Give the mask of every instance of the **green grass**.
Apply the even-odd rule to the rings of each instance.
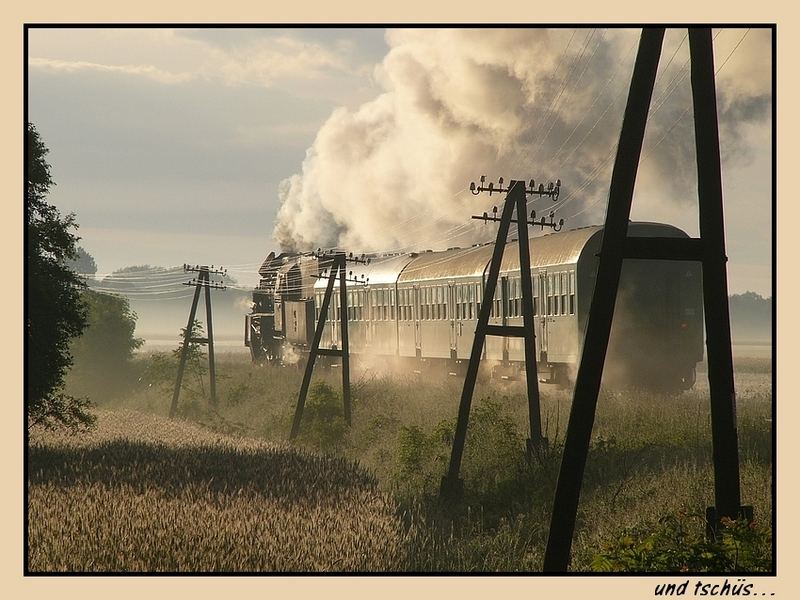
[[[219,406],[209,411],[206,390],[189,374],[178,412],[184,421],[166,421],[172,391],[170,377],[153,373],[147,354],[136,360],[141,378],[135,388],[95,400],[105,411],[105,420],[118,413],[159,420],[146,442],[160,449],[186,475],[178,479],[140,476],[152,465],[145,448],[90,438],[69,444],[89,444],[77,454],[50,440],[32,456],[31,467],[52,456],[63,484],[54,487],[53,477],[38,478],[31,468],[31,507],[74,506],[70,494],[86,493],[98,503],[97,513],[75,507],[73,519],[91,522],[101,513],[108,481],[96,478],[104,451],[118,457],[117,469],[130,475],[113,492],[138,504],[138,529],[154,528],[165,502],[183,516],[175,521],[176,529],[191,531],[184,560],[176,564],[161,547],[169,541],[159,538],[147,544],[163,555],[156,568],[197,570],[234,569],[489,571],[540,571],[571,398],[570,391],[541,384],[543,429],[549,445],[533,458],[524,455],[528,409],[522,382],[478,381],[462,468],[465,485],[465,505],[445,510],[436,500],[441,477],[446,471],[462,379],[443,375],[383,374],[375,370],[353,372],[353,427],[340,427],[339,369],[319,370],[314,381],[327,383],[313,393],[300,436],[292,449],[285,446],[302,374],[300,369],[250,365],[247,355],[221,353],[217,362]],[[693,535],[702,535],[705,507],[714,504],[708,385],[702,371],[694,389],[677,397],[635,392],[601,391],[578,515],[571,570],[591,570],[599,553],[631,532],[657,531],[664,516],[682,515]],[[290,456],[299,451],[323,482],[334,475],[316,460],[332,460],[354,480],[354,493],[383,498],[367,512],[382,525],[361,541],[338,530],[312,534],[295,522],[297,540],[325,540],[322,546],[357,548],[359,542],[374,549],[389,539],[392,552],[378,551],[385,559],[369,562],[320,558],[320,543],[293,562],[281,562],[243,533],[251,527],[270,537],[267,513],[245,508],[232,490],[246,490],[247,502],[273,507],[275,501],[266,488],[252,484],[253,461],[229,449],[237,445],[270,444]],[[771,366],[768,359],[736,359],[736,382],[743,504],[754,504],[757,526],[770,536],[772,471]],[[84,541],[91,532],[73,527],[69,533],[83,544],[73,569],[150,568],[146,562],[117,562],[95,558],[99,545]],[[205,436],[218,436],[226,452],[177,448],[170,428],[189,427]],[[55,528],[31,539],[32,560],[34,539],[48,548],[42,569],[64,568],[57,558],[67,530]],[[201,512],[177,511],[188,498],[216,506],[220,513],[206,519]],[[225,546],[232,560],[223,567],[207,558]],[[107,522],[98,539],[114,540],[114,522]],[[220,497],[217,487],[224,481],[230,491]],[[268,480],[293,479],[284,471]],[[204,534],[218,541],[197,543]],[[39,492],[48,500],[36,505]],[[202,556],[188,550],[204,547]],[[289,502],[289,491],[278,502]],[[290,542],[282,536],[276,546]],[[759,564],[770,564],[769,554]],[[769,553],[768,543],[758,551]]]

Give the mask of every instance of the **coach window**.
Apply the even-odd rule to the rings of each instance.
[[[551,314],[555,316],[558,315],[558,305],[557,274],[550,274],[550,293],[552,300],[552,309]]]
[[[569,311],[571,315],[575,315],[575,270],[569,272]]]
[[[560,297],[559,299],[560,291],[560,286],[559,273],[555,273],[553,276],[553,285],[552,289],[553,301],[553,315],[560,315]]]
[[[480,311],[481,305],[481,286],[479,283],[475,285],[475,294],[476,306],[475,319],[477,319]]]
[[[532,296],[533,314],[536,315],[538,314],[538,278],[532,275]]]
[[[388,308],[390,297],[389,290],[384,288],[383,292],[382,315],[382,320],[388,320]]]
[[[509,282],[509,316],[514,317],[518,317],[518,308],[516,300],[517,296],[517,282],[515,278],[511,278]]]
[[[562,287],[562,282],[561,273],[557,273],[555,276],[555,287],[556,291],[554,303],[555,303],[556,311],[557,314],[563,314],[564,308],[561,301]]]
[[[515,294],[514,290],[515,284],[514,278],[509,278],[507,285],[507,312],[509,317],[513,317],[516,316],[514,310],[514,298]]]
[[[397,320],[400,321],[404,320],[403,316],[404,314],[404,291],[401,287],[397,291]]]

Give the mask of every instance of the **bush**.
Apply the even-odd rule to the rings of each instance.
[[[142,345],[143,340],[134,337],[136,315],[130,308],[127,298],[98,293],[86,289],[82,294],[82,300],[88,315],[88,326],[81,336],[73,340],[71,348],[74,359],[73,371],[69,374],[72,389],[97,400],[109,395],[114,396],[126,392],[128,388],[135,380],[131,361],[134,351]]]
[[[482,398],[471,411],[461,471],[468,492],[473,495],[485,496],[505,493],[506,488],[515,486],[526,467],[524,457],[524,442],[505,404],[493,398]],[[396,480],[401,496],[410,497],[430,496],[438,493],[438,487],[448,465],[455,431],[455,420],[442,420],[428,433],[418,426],[403,426],[400,430],[398,459],[400,466]]]
[[[334,452],[342,449],[345,439],[345,434],[347,427],[343,412],[342,399],[331,386],[321,380],[311,386],[304,408],[299,439],[323,452]]]
[[[693,529],[684,515],[669,515],[660,519],[657,527],[651,531],[644,529],[626,532],[619,538],[605,545],[592,561],[592,571],[634,572],[758,572],[769,571],[772,565],[771,548],[771,530],[751,521],[723,519],[721,532],[717,539],[707,540],[704,534],[704,519],[695,519],[701,526]]]

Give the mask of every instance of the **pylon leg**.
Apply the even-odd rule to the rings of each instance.
[[[549,572],[566,571],[569,565],[571,546],[583,477],[595,415],[597,400],[609,338],[614,307],[620,277],[632,197],[648,113],[664,35],[664,28],[643,29],[635,65],[612,177],[598,271],[590,308],[581,360],[579,366],[553,507],[551,522],[544,562],[544,571]]]

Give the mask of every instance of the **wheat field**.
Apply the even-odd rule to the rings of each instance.
[[[190,423],[129,411],[99,411],[96,430],[80,436],[44,431],[32,431],[29,450],[29,570],[33,572],[58,571],[98,572],[269,571],[388,571],[405,564],[406,536],[392,500],[365,471],[352,462],[339,458],[318,456],[266,442],[211,433]]]

